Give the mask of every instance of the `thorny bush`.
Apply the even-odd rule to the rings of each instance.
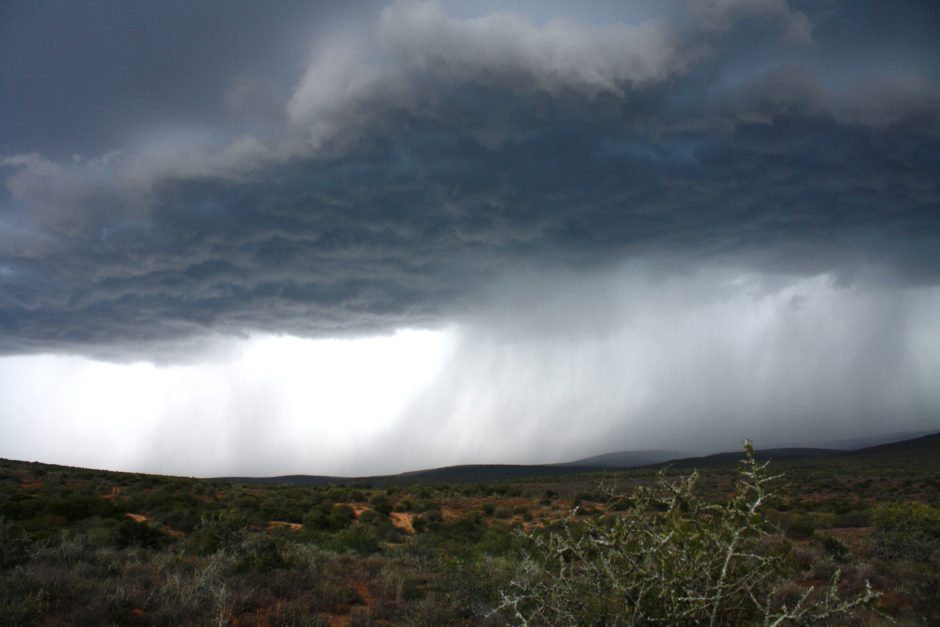
[[[769,484],[780,477],[768,474],[767,463],[757,463],[751,442],[744,441],[745,456],[739,468],[736,491],[728,502],[720,504],[703,501],[695,494],[698,473],[677,481],[668,481],[662,472],[655,487],[639,487],[623,502],[624,510],[603,518],[590,517],[576,521],[573,514],[559,530],[527,535],[530,552],[508,588],[502,590],[498,612],[517,624],[588,625],[687,624],[729,625],[750,624],[776,625],[825,623],[845,617],[877,597],[867,582],[863,593],[850,599],[841,599],[838,592],[840,573],[836,572],[825,590],[806,589],[799,595],[782,600],[779,591],[788,584],[787,545],[770,535],[763,511],[771,494]]]

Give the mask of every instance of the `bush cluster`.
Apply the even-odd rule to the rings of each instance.
[[[530,535],[530,555],[509,588],[502,590],[501,613],[518,624],[629,625],[654,623],[728,625],[759,623],[777,625],[787,622],[816,622],[846,615],[877,597],[868,585],[863,593],[846,601],[838,598],[839,571],[834,571],[829,588],[815,595],[812,587],[790,601],[776,602],[773,596],[788,580],[786,547],[771,540],[763,513],[770,495],[769,485],[775,478],[767,474],[767,465],[756,462],[752,445],[747,441],[736,493],[730,501],[721,505],[701,500],[696,493],[698,474],[671,483],[662,474],[655,488],[638,487],[631,496],[629,509],[610,518],[569,519],[559,531]]]

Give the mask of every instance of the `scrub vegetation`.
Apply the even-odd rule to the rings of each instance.
[[[751,455],[692,471],[681,468],[646,469],[480,483],[390,485],[272,486],[91,470],[0,460],[0,625],[209,625],[752,624],[927,625],[940,623],[940,487],[936,443],[920,441],[905,453],[844,456],[762,463]]]

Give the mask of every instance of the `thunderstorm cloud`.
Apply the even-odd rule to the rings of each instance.
[[[88,3],[7,2],[0,10],[0,367],[0,455],[78,460],[49,439],[63,423],[86,437],[105,465],[194,473],[377,472],[471,461],[557,461],[618,448],[726,449],[746,435],[777,444],[940,427],[940,138],[940,12],[933,2],[819,2],[740,0],[568,4],[412,1],[354,4],[315,3],[135,4],[98,0]],[[409,398],[396,398],[391,415],[351,431],[337,404],[309,416],[287,401],[295,388],[242,364],[259,343],[290,336],[300,343],[422,336],[436,333],[442,346],[428,352]],[[95,423],[65,389],[92,374],[116,381],[132,372],[158,410],[113,393],[121,418]],[[383,376],[365,354],[347,374],[364,396]],[[69,400],[35,409],[40,388]],[[99,443],[120,432],[122,455]]]

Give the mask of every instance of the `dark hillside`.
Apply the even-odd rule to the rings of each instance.
[[[563,466],[596,466],[608,468],[630,468],[654,464],[681,457],[682,453],[675,451],[650,450],[632,451],[627,450],[607,453],[556,465]]]
[[[810,448],[779,448],[775,449],[759,450],[756,456],[759,461],[778,461],[815,459],[835,457],[843,453],[843,451],[830,449]],[[741,452],[726,452],[700,457],[694,457],[672,460],[658,465],[666,465],[677,468],[710,468],[732,466],[745,457]]]
[[[843,454],[849,459],[863,460],[869,463],[881,465],[891,465],[916,463],[926,468],[934,468],[940,470],[940,433],[938,433],[909,440],[865,448]]]

